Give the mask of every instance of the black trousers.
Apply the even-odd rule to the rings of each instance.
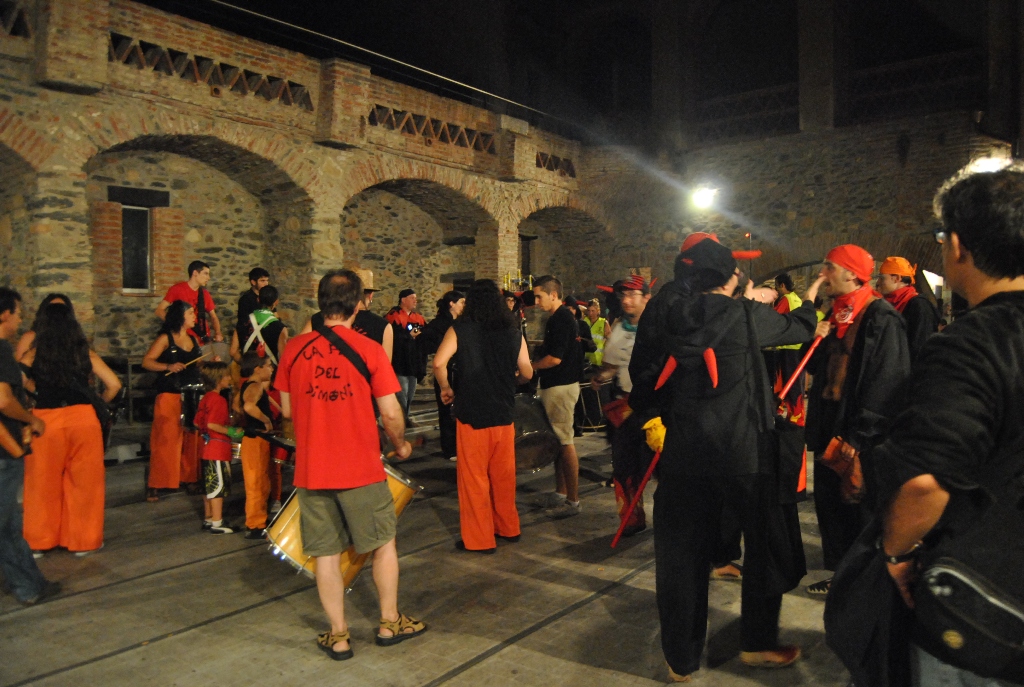
[[[456,423],[451,414],[452,405],[446,405],[442,402],[440,394],[440,387],[436,379],[434,382],[434,393],[438,411],[438,419],[441,449],[443,454],[447,459],[456,456]]]
[[[826,570],[835,571],[839,563],[856,540],[866,524],[865,507],[859,504],[852,505],[843,503],[841,499],[841,478],[832,470],[816,459],[814,463],[814,501],[822,544],[823,566]]]
[[[796,585],[803,573],[803,555],[785,542],[800,534],[795,505],[778,505],[774,480],[768,476],[754,475],[736,477],[702,478],[662,474],[654,498],[656,585],[663,651],[668,663],[677,674],[690,674],[698,669],[705,642],[708,616],[709,567],[720,546],[722,510],[729,507],[740,521],[746,550],[741,597],[741,639],[743,651],[762,651],[777,648],[779,615],[783,593]]]

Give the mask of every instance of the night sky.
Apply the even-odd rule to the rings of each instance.
[[[300,2],[273,0],[229,0],[233,4],[332,36],[588,126],[597,118],[642,121],[650,100],[651,55],[648,4],[645,0],[614,0],[601,4],[579,0],[450,0],[441,3],[412,0],[307,0]],[[693,0],[704,7],[705,22],[695,44],[697,98],[702,99],[797,81],[797,0]],[[941,53],[969,49],[983,45],[983,0],[849,0],[851,68],[865,68]],[[489,107],[495,106],[482,96],[320,38],[255,18],[207,0],[142,0],[147,4],[317,57],[338,56],[370,65],[380,75]]]

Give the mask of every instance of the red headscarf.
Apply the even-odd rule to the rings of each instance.
[[[866,250],[853,244],[844,244],[834,248],[825,256],[827,261],[851,271],[860,281],[865,283],[869,282],[874,268],[874,259]]]

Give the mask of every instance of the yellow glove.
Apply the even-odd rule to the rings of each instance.
[[[656,452],[662,452],[665,440],[666,428],[660,417],[656,417],[647,422],[643,427],[646,433],[646,441],[649,447]]]

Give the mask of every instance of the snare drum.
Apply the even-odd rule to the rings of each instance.
[[[299,572],[315,578],[316,558],[304,555],[300,527],[300,512],[299,501],[294,491],[267,529],[267,538],[270,543],[271,552],[289,563]],[[391,466],[385,464],[388,485],[394,500],[396,515],[400,516],[417,492],[421,491],[423,487],[414,483],[406,474]],[[341,554],[340,566],[345,587],[349,589],[371,553],[357,554],[352,546]]]
[[[182,386],[181,397],[181,426],[189,430],[197,430],[194,421],[199,404],[205,392],[205,387],[201,384],[190,384]]]
[[[290,464],[294,461],[295,441],[286,437],[276,434],[264,432],[255,432],[259,437],[268,441],[271,446],[271,455],[273,462],[281,465]]]
[[[218,361],[229,363],[232,360],[230,356],[230,345],[226,342],[215,342],[211,341],[200,348],[202,354],[207,362]]]

